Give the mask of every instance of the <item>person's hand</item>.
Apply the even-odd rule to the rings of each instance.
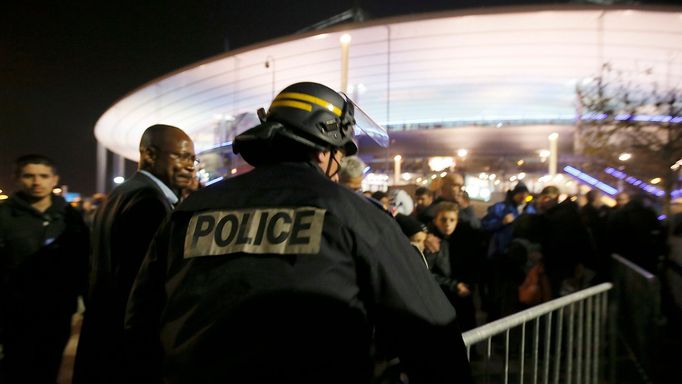
[[[502,222],[504,225],[512,223],[514,220],[514,216],[512,213],[508,213],[510,214],[507,214],[503,217]]]
[[[456,285],[457,291],[458,296],[462,297],[466,297],[470,295],[472,293],[471,292],[467,284],[461,282]]]
[[[425,250],[431,253],[435,253],[439,252],[440,248],[441,239],[436,236],[432,234],[428,234],[426,239],[424,243],[425,246]]]

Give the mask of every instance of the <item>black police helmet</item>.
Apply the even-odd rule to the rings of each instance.
[[[353,104],[346,99],[343,95],[321,84],[309,82],[303,82],[288,86],[278,94],[271,104],[262,124],[246,131],[235,138],[233,150],[237,154],[241,153],[245,160],[253,165],[258,159],[264,148],[272,145],[272,141],[277,137],[290,139],[304,146],[319,150],[343,149],[346,155],[355,155],[358,149],[353,139],[354,133],[353,127],[355,123]]]

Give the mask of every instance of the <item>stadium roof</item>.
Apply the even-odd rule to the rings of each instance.
[[[341,35],[348,34],[352,38],[349,49],[348,94],[378,121],[396,132],[392,152],[419,155],[451,154],[459,148],[467,148],[471,151],[520,154],[546,147],[548,133],[556,130],[570,134],[576,113],[575,86],[598,74],[603,63],[607,62],[631,82],[676,87],[682,86],[682,8],[567,6],[544,7],[516,7],[449,12],[387,19],[337,26],[330,29],[289,36],[226,53],[182,69],[144,85],[121,99],[102,115],[95,127],[95,136],[106,148],[131,160],[137,160],[139,139],[145,128],[156,123],[173,124],[185,130],[194,138],[198,152],[221,143],[215,129],[239,114],[268,106],[274,94],[289,84],[299,81],[316,81],[340,90],[341,78]],[[439,129],[414,130],[421,127],[444,127]]]

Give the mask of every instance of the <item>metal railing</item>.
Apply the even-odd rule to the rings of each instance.
[[[661,311],[661,285],[658,277],[629,260],[616,254],[612,254],[612,269],[614,289],[613,291],[614,309],[618,334],[624,346],[633,356],[637,364],[638,371],[644,381],[660,381],[662,368],[657,353],[661,348],[666,320]]]
[[[511,378],[513,382],[524,383],[599,383],[600,361],[603,351],[607,309],[607,293],[613,286],[609,283],[602,284],[582,290],[536,306],[463,333],[463,337],[477,382],[509,383]],[[526,330],[528,323],[532,326],[530,333]],[[503,340],[496,339],[499,335]]]

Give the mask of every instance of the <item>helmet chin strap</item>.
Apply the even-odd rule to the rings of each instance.
[[[330,152],[330,158],[327,164],[326,170],[325,171],[325,175],[330,179],[338,173],[340,166],[339,162],[336,159],[336,154],[338,151],[338,149],[331,149]],[[337,170],[332,174],[330,174],[332,163],[332,162],[336,162],[339,166],[337,166]]]

